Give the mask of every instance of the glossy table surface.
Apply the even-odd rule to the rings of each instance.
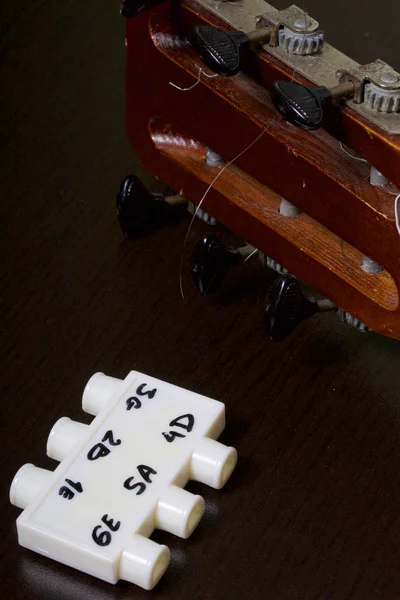
[[[400,344],[374,335],[360,335],[330,313],[304,323],[290,339],[277,346],[268,341],[262,324],[266,290],[271,280],[256,259],[233,271],[218,294],[201,300],[196,295],[187,270],[192,244],[210,228],[198,220],[189,235],[183,271],[186,304],[181,299],[179,284],[182,247],[190,218],[185,218],[138,242],[125,242],[115,219],[115,193],[121,178],[130,172],[141,174],[148,185],[161,186],[141,171],[129,147],[124,130],[124,23],[114,2],[57,3],[41,0],[22,3],[6,0],[1,7],[2,84],[1,239],[1,466],[2,470],[0,596],[15,599],[112,599],[149,597],[148,593],[122,581],[115,587],[32,553],[17,545],[15,521],[20,511],[9,504],[8,489],[15,472],[26,461],[52,470],[57,464],[45,456],[46,439],[52,425],[63,415],[89,423],[80,407],[83,385],[96,370],[123,378],[132,368],[225,402],[228,426],[220,440],[239,449],[239,467],[221,492],[193,482],[187,488],[204,496],[207,514],[191,538],[184,541],[159,531],[152,536],[172,549],[171,567],[152,595],[157,598],[266,598],[276,600],[400,599],[400,393]],[[399,69],[397,25],[400,7],[389,0],[379,3],[306,0],[306,9],[322,22],[330,42],[359,61],[368,62],[379,56]]]

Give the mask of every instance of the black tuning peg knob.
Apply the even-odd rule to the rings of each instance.
[[[187,203],[186,199],[181,196],[165,196],[162,194],[150,193],[139,178],[133,175],[129,175],[122,180],[116,199],[117,217],[125,237],[132,240],[140,238],[149,233],[158,229],[170,221],[173,216],[173,206]]]
[[[247,51],[251,43],[260,43],[269,41],[270,37],[270,30],[268,27],[258,29],[249,33],[239,32],[231,32],[218,29],[209,25],[198,25],[193,28],[191,39],[191,43],[194,49],[200,58],[208,68],[219,75],[231,76],[236,75],[241,68],[243,53]]]
[[[249,245],[236,249],[230,246],[226,247],[212,234],[206,234],[203,238],[198,241],[195,246],[192,255],[192,260],[191,269],[194,282],[198,293],[202,296],[216,291],[220,286],[228,270],[233,266],[243,261],[256,251],[254,247]]]
[[[275,342],[280,342],[290,335],[303,320],[311,317],[318,312],[323,312],[337,310],[337,306],[328,300],[317,300],[312,296],[304,296],[299,282],[293,275],[286,274],[277,278],[271,287],[267,297],[265,316],[266,329],[270,339]]]
[[[330,89],[324,86],[318,87],[309,87],[285,80],[281,81],[274,81],[272,85],[272,100],[278,111],[287,122],[299,128],[310,130],[315,130],[322,126],[327,111],[332,103],[333,99],[349,97],[353,96],[355,92],[354,84],[350,82],[344,83]]]

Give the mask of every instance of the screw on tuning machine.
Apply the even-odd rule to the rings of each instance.
[[[195,246],[192,255],[191,269],[194,282],[198,293],[202,296],[216,291],[220,286],[228,270],[233,266],[247,259],[252,253],[256,252],[255,248],[249,245],[236,249],[230,246],[226,247],[213,235],[206,234],[203,238],[198,241]]]
[[[242,59],[244,54],[252,43],[264,43],[269,41],[271,33],[270,27],[260,28],[248,33],[240,31],[236,32],[231,32],[218,29],[209,25],[198,25],[193,28],[191,39],[191,43],[194,49],[200,58],[209,69],[219,75],[232,76],[237,74],[241,68]]]
[[[133,175],[129,175],[122,180],[117,196],[116,202],[117,214],[120,225],[125,237],[131,240],[138,239],[149,233],[158,229],[170,221],[173,216],[173,207],[187,203],[187,200],[182,196],[165,196],[162,194],[150,193],[145,187],[139,178]]]
[[[275,106],[284,119],[291,124],[299,128],[309,130],[315,130],[322,126],[327,111],[330,107],[334,99],[345,98],[353,97],[355,91],[354,83],[348,82],[340,84],[330,89],[324,86],[318,87],[309,87],[285,80],[273,81],[271,95]]]
[[[290,335],[301,322],[319,312],[336,311],[338,307],[329,300],[318,300],[312,296],[305,296],[302,291],[298,280],[293,276],[289,274],[285,274],[277,279],[271,287],[267,297],[265,316],[266,329],[270,339],[275,342],[280,342]]]

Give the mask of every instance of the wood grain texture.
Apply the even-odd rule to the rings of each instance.
[[[124,129],[124,25],[114,4],[89,1],[76,5],[43,0],[27,4],[7,1],[2,4],[2,87],[1,238],[1,461],[2,465],[0,596],[16,600],[47,600],[150,598],[149,594],[123,582],[114,587],[18,547],[14,522],[19,513],[8,501],[8,487],[15,472],[25,461],[53,469],[56,464],[45,456],[45,443],[52,424],[63,414],[77,420],[87,420],[79,408],[82,389],[90,375],[98,370],[122,378],[133,368],[226,402],[228,422],[222,441],[237,446],[241,463],[225,490],[217,491],[192,483],[189,488],[206,497],[206,517],[189,541],[158,532],[154,538],[172,547],[172,566],[151,597],[178,600],[182,599],[367,600],[400,598],[399,504],[400,468],[399,343],[376,336],[360,335],[329,314],[307,321],[288,341],[278,346],[267,342],[261,319],[268,280],[256,260],[232,272],[218,296],[203,300],[196,297],[184,266],[187,305],[181,301],[178,282],[182,242],[189,221],[174,224],[138,243],[124,242],[115,220],[114,197],[120,178],[132,171],[152,182],[140,169],[131,152]],[[308,9],[350,43],[369,52],[362,36],[349,40],[349,25],[334,5],[310,0]],[[366,32],[387,14],[389,3],[376,4],[373,13],[363,11],[360,0],[349,5],[349,19],[361,15]],[[388,60],[395,55],[397,40],[389,24],[382,42]],[[189,237],[189,248],[208,227],[197,222]],[[393,24],[400,7],[390,4]]]
[[[225,169],[205,166],[206,147],[175,130],[160,119],[150,121],[149,129],[154,147],[176,167],[193,176],[191,187],[198,197],[202,186],[207,188],[220,173],[212,188],[206,205],[215,217],[226,226],[277,260],[282,262],[289,271],[297,274],[301,280],[320,289],[331,286],[331,300],[337,303],[345,301],[348,310],[360,310],[368,316],[368,309],[372,314],[377,326],[380,318],[388,324],[394,337],[400,337],[400,313],[397,309],[399,301],[396,283],[386,270],[376,276],[361,269],[362,254],[350,245],[343,246],[339,237],[303,212],[294,218],[283,217],[279,212],[281,197],[252,178],[234,164]]]

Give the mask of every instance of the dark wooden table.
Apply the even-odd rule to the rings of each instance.
[[[229,484],[220,492],[195,483],[188,488],[205,496],[207,515],[191,538],[185,541],[157,531],[153,538],[172,548],[171,568],[153,593],[156,598],[265,598],[276,600],[400,599],[400,344],[374,335],[361,335],[330,314],[308,321],[286,342],[275,346],[265,338],[262,317],[267,281],[257,261],[233,272],[217,297],[197,299],[185,266],[186,305],[179,293],[180,260],[188,219],[176,223],[138,243],[125,242],[116,223],[114,197],[121,177],[130,172],[141,173],[127,142],[124,129],[124,24],[115,2],[3,1],[1,8],[2,81],[1,240],[2,261],[1,360],[2,383],[1,442],[1,599],[84,599],[147,598],[149,594],[123,581],[114,587],[23,549],[17,545],[15,521],[20,511],[9,504],[8,489],[15,472],[26,461],[52,470],[56,464],[45,456],[46,437],[54,422],[63,415],[89,422],[80,407],[82,387],[96,370],[122,378],[133,368],[225,402],[229,423],[221,440],[238,448],[240,462]],[[378,3],[306,1],[306,8],[323,23],[330,42],[364,63],[380,56],[399,69],[398,42],[399,4],[388,0]],[[208,227],[198,221],[189,236],[189,247]]]

